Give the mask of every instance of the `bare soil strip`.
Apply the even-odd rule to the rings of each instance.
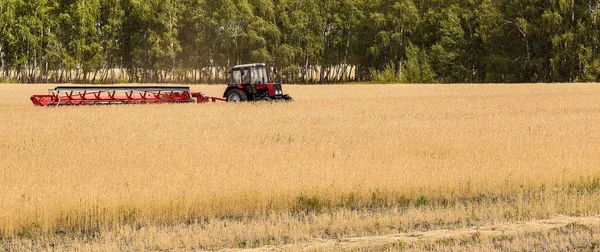
[[[588,227],[600,227],[600,216],[582,217],[559,216],[554,218],[524,222],[507,223],[459,229],[446,229],[434,230],[423,232],[416,232],[402,233],[390,235],[359,237],[331,240],[320,239],[305,243],[276,246],[268,246],[256,249],[245,251],[281,251],[283,250],[324,251],[333,249],[338,250],[348,250],[367,247],[399,243],[424,242],[448,239],[462,239],[476,236],[483,238],[487,237],[514,236],[527,233],[533,233],[544,232],[565,227],[572,225],[580,225]]]

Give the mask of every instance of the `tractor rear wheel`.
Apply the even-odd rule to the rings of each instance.
[[[247,95],[243,90],[239,89],[232,89],[227,93],[226,98],[227,102],[245,102],[248,100]]]

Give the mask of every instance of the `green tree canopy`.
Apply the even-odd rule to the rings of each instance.
[[[315,83],[355,81],[377,81],[410,83],[433,82],[443,83],[468,82],[584,82],[600,80],[600,0],[559,0],[553,1],[531,0],[331,0],[325,1],[309,0],[0,0],[0,79],[24,82],[115,82],[125,80],[133,82],[222,82],[231,66],[244,63],[263,62],[269,65],[277,82]]]

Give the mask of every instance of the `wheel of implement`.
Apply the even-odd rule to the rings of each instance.
[[[226,98],[227,102],[243,102],[247,101],[247,96],[246,94],[243,90],[239,89],[232,89],[227,93]]]

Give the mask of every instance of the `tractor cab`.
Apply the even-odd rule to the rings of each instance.
[[[250,65],[243,65],[237,66],[231,69],[230,74],[230,85],[238,85],[261,84],[265,84],[270,82],[268,76],[267,69],[265,64],[252,64]]]
[[[266,64],[262,63],[257,63],[255,64],[239,65],[232,68],[229,74],[229,84],[227,89],[224,94],[224,98],[229,102],[262,101],[277,101],[281,100],[286,101],[290,101],[293,99],[288,95],[283,93],[281,84],[277,83],[272,83],[269,74]]]

